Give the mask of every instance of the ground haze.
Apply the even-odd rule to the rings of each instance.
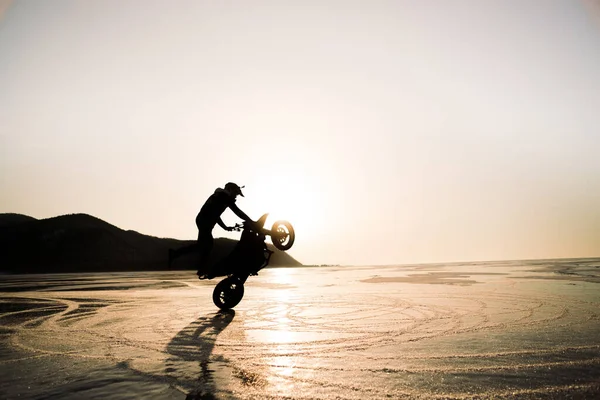
[[[232,312],[219,312],[210,299],[216,281],[198,281],[191,272],[5,276],[0,287],[0,398],[132,398],[229,399],[278,398],[304,399],[427,398],[563,398],[573,395],[582,399],[600,395],[600,259],[588,259],[373,267],[280,268],[264,270],[247,281],[245,298]]]

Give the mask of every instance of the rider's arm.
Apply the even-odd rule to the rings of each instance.
[[[217,220],[217,224],[222,228],[225,230],[230,231],[231,229],[230,227],[226,226],[220,217]]]
[[[239,209],[235,203],[231,203],[229,207],[237,216],[245,221],[252,221],[243,211]]]

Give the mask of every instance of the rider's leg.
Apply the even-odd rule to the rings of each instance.
[[[172,251],[173,257],[173,258],[177,258],[190,253],[197,251],[198,247],[198,243],[196,242],[191,244]]]
[[[184,255],[197,251],[198,247],[198,243],[196,242],[189,245],[182,247],[178,249],[169,249],[168,260],[169,267],[170,267],[173,261],[178,258]]]
[[[209,274],[209,258],[212,251],[214,241],[211,230],[206,231],[199,231],[198,235],[198,239],[199,257],[199,268],[197,274],[200,277],[207,277]]]

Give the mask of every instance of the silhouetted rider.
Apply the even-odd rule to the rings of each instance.
[[[228,182],[222,190],[222,188],[217,188],[213,194],[208,198],[202,207],[196,218],[196,223],[198,230],[198,236],[197,243],[175,250],[169,249],[169,268],[174,259],[180,256],[194,251],[199,250],[200,254],[200,265],[197,274],[200,280],[208,278],[208,259],[213,247],[213,241],[212,230],[216,224],[229,232],[234,229],[225,225],[221,218],[221,214],[229,207],[237,216],[245,221],[252,221],[243,211],[239,209],[235,203],[238,195],[244,197],[240,187],[236,183]]]

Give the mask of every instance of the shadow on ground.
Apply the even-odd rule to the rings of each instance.
[[[183,376],[183,383],[194,388],[187,396],[186,400],[215,399],[216,388],[215,373],[220,367],[221,361],[213,359],[212,354],[217,337],[231,322],[235,315],[235,310],[225,310],[200,318],[187,326],[176,335],[167,346],[167,350],[170,355],[167,361],[165,373],[169,376],[176,376],[179,382]]]

